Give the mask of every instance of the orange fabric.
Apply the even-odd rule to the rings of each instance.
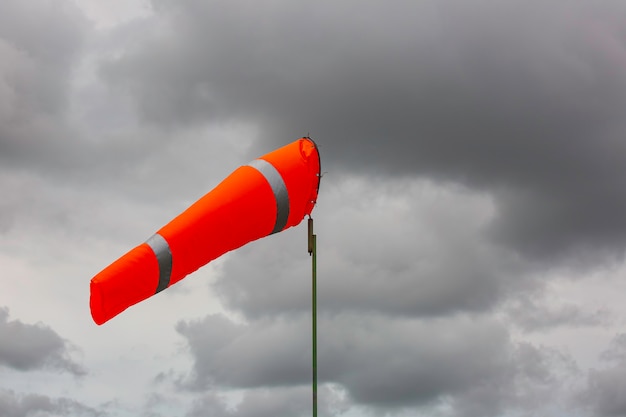
[[[93,319],[97,324],[101,324],[123,311],[129,306],[137,303],[146,298],[145,294],[154,293],[158,282],[159,273],[157,260],[152,250],[147,244],[143,243],[124,255],[92,279],[90,286],[91,291],[90,306]]]
[[[172,255],[172,268],[169,285],[176,283],[189,274],[227,252],[238,248],[249,242],[266,236],[272,232],[277,215],[276,202],[271,186],[259,171],[249,166],[241,166],[216,187],[157,232],[167,241]],[[91,293],[90,306],[93,319],[98,324],[102,324],[129,307],[155,294],[159,279],[159,265],[152,249],[145,243],[136,247],[99,273],[91,281]],[[306,215],[310,214],[316,201],[320,177],[319,155],[313,140],[302,138],[292,143],[261,157],[275,167],[281,175],[288,191],[290,208],[289,216],[285,229],[297,225]]]
[[[173,265],[170,283],[174,283],[214,259],[229,251],[237,248],[252,240],[268,235],[272,230],[276,213],[276,206],[273,193],[268,183],[258,171],[251,167],[243,166],[236,170],[212,191],[204,196],[171,222],[158,231],[168,242],[172,251]]]

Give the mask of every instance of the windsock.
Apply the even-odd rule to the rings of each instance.
[[[146,241],[128,252],[92,278],[90,285],[90,308],[93,319],[99,326],[129,307],[167,288],[223,254],[258,239],[298,225],[305,216],[310,214],[317,200],[320,178],[320,161],[317,146],[310,138],[305,137],[254,160],[247,165],[239,167],[216,187],[159,230]]]

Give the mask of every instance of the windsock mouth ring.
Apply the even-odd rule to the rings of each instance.
[[[317,179],[316,196],[319,192],[322,174],[321,165],[321,158],[319,150],[319,146],[317,144],[311,137],[307,136],[306,136],[302,138],[305,139],[311,142],[315,148],[318,160],[318,168]]]

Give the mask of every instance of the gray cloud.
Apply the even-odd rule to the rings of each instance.
[[[193,138],[180,147],[172,145],[156,150],[150,143],[171,141],[172,137],[165,132],[135,125],[135,119],[122,98],[112,94],[93,71],[93,62],[98,56],[112,53],[105,34],[97,33],[74,3],[62,0],[25,2],[8,0],[0,5],[0,185],[13,193],[9,201],[0,203],[0,231],[6,231],[20,214],[51,202],[41,202],[62,187],[87,190],[103,201],[111,189],[141,198],[154,193],[155,183],[166,184],[171,177],[170,173],[152,169],[154,165],[162,166],[160,159],[169,156],[172,168],[178,172],[180,149],[192,149],[205,142],[205,132],[194,131]],[[15,191],[13,183],[21,180],[29,183]],[[204,191],[203,183],[196,193]],[[178,188],[171,186],[172,193]]]
[[[10,390],[0,389],[0,414],[4,417],[10,417],[47,416],[86,417],[90,416],[99,417],[106,415],[90,407],[84,405],[74,400],[66,398],[51,398],[45,395],[33,394],[20,395]]]
[[[16,370],[27,371],[47,368],[65,372],[78,376],[86,375],[86,371],[82,366],[70,358],[69,352],[71,347],[67,341],[63,339],[49,327],[42,324],[25,324],[18,320],[9,320],[8,308],[0,308],[0,364]]]
[[[175,329],[187,339],[190,350],[195,360],[193,377],[187,384],[190,388],[203,389],[210,386],[221,385],[239,387],[252,387],[299,384],[307,373],[307,347],[306,332],[293,320],[284,320],[277,323],[267,321],[252,327],[237,325],[221,315],[213,315],[201,320],[179,323]]]
[[[544,300],[540,299],[540,295],[536,294],[526,295],[519,295],[505,303],[505,310],[509,320],[526,332],[541,331],[548,331],[557,327],[563,326],[580,327],[586,326],[590,327],[607,325],[611,320],[611,316],[608,310],[585,311],[581,306],[573,304],[554,305]]]
[[[325,380],[344,386],[353,402],[385,412],[421,409],[430,415],[445,404],[455,410],[450,416],[474,416],[498,415],[506,410],[541,410],[570,408],[565,389],[576,368],[570,359],[550,349],[512,342],[506,330],[495,323],[479,320],[471,326],[460,313],[490,312],[504,306],[509,326],[516,325],[526,331],[548,331],[556,327],[595,326],[605,324],[607,317],[570,305],[554,306],[541,298],[546,282],[528,271],[533,269],[504,248],[494,247],[481,233],[494,214],[490,197],[462,188],[408,180],[374,182],[352,178],[337,178],[324,189],[315,217],[319,243],[318,290],[319,310],[324,317],[320,330],[320,370]],[[190,386],[200,389],[212,386],[260,386],[264,384],[293,385],[307,382],[308,320],[310,305],[310,259],[306,253],[304,228],[262,240],[234,253],[224,263],[219,277],[212,286],[231,309],[243,315],[250,325],[227,325],[223,317],[218,326],[207,321],[183,324],[178,330],[187,338],[195,360]],[[217,349],[206,345],[201,339],[226,342]],[[279,345],[275,353],[266,338]]]
[[[506,409],[537,410],[544,406],[543,402],[556,393],[563,381],[556,369],[570,370],[571,361],[556,352],[526,344],[518,345],[512,342],[502,326],[490,320],[460,317],[428,320],[391,320],[373,316],[344,314],[335,316],[323,315],[320,319],[319,348],[320,383],[335,383],[345,388],[352,402],[385,410],[397,410],[425,408],[445,404],[454,407],[456,416],[496,416]],[[210,386],[253,387],[306,385],[310,380],[309,317],[297,316],[288,321],[255,321],[248,325],[236,324],[222,316],[209,316],[201,320],[179,323],[176,330],[187,339],[194,363],[193,371],[186,387],[193,389],[205,389]]]
[[[594,415],[601,417],[617,417],[626,415],[626,400],[624,397],[622,388],[626,382],[626,334],[620,334],[613,339],[609,347],[601,356],[606,365],[598,369],[591,369],[588,374],[587,385],[578,398],[584,406],[591,410]]]
[[[73,133],[64,120],[70,105],[71,77],[87,31],[86,22],[77,8],[71,3],[59,0],[48,2],[39,1],[26,3],[12,0],[6,0],[0,7],[0,120],[0,153],[3,166],[30,166],[41,163],[49,168],[60,169],[59,165],[66,161],[64,151],[72,148],[65,145],[75,143]]]
[[[595,415],[605,417],[617,417],[626,415],[626,402],[622,394],[622,388],[625,382],[626,365],[622,363],[607,369],[591,371],[588,378],[588,387],[585,394],[580,397],[585,401],[586,405],[592,409]]]
[[[463,2],[394,3],[392,7],[360,2],[325,13],[329,6],[322,4],[296,6],[280,2],[271,9],[252,4],[242,7],[223,2],[205,3],[157,1],[153,37],[102,68],[108,80],[129,90],[146,120],[161,125],[185,125],[202,121],[239,119],[258,122],[264,140],[277,144],[310,131],[322,146],[325,167],[332,171],[354,171],[383,174],[425,175],[486,190],[495,196],[500,216],[492,225],[492,238],[535,258],[547,260],[576,251],[623,250],[626,237],[621,181],[626,166],[620,133],[623,128],[626,53],[620,40],[623,30],[616,17],[626,13],[622,5],[592,5],[586,2],[480,2],[469,5]]]
[[[606,324],[606,316],[572,304],[556,305],[540,297],[544,287],[538,272],[563,260],[592,270],[604,256],[622,256],[626,239],[623,126],[625,97],[624,6],[577,1],[507,2],[367,2],[294,4],[282,1],[266,4],[154,0],[155,16],[97,34],[70,2],[58,0],[33,4],[10,0],[0,3],[0,190],[0,234],[19,222],[33,227],[16,231],[41,247],[53,240],[45,224],[78,236],[131,239],[131,235],[163,224],[232,170],[231,161],[252,158],[309,132],[320,145],[325,176],[316,215],[320,246],[320,375],[325,387],[340,386],[347,398],[338,408],[355,406],[384,415],[422,414],[474,417],[518,412],[548,415],[557,404],[574,365],[556,351],[511,340],[508,325],[530,332]],[[309,265],[301,229],[268,238],[230,255],[212,289],[245,324],[217,316],[179,322],[176,329],[190,350],[193,367],[181,386],[200,396],[189,416],[211,411],[217,416],[304,414],[309,377]],[[19,370],[53,369],[80,376],[85,370],[69,356],[69,344],[47,326],[25,324],[0,310],[0,365]],[[622,386],[623,363],[617,341],[605,367],[591,371],[584,396],[595,416],[625,414],[615,386]],[[3,391],[5,415],[82,413],[67,400]],[[239,408],[229,408],[217,392],[232,387],[246,390]],[[156,414],[170,407],[155,397],[145,410]],[[504,306],[505,324],[483,317]],[[341,414],[332,407],[323,413]]]
[[[0,20],[0,38],[2,42],[4,78],[5,83],[12,81],[13,85],[4,84],[4,88],[8,88],[10,93],[2,96],[5,100],[14,99],[10,103],[4,102],[5,111],[12,110],[3,116],[11,116],[12,120],[25,122],[24,117],[39,114],[57,115],[67,109],[69,76],[77,53],[83,41],[85,23],[79,11],[69,3],[60,1],[23,3],[18,1],[8,0],[2,4],[2,16]]]
[[[454,398],[453,403],[455,411],[452,415],[475,417],[487,415],[502,415],[504,410],[514,410],[521,415],[562,415],[569,412],[575,408],[570,401],[570,393],[568,387],[579,372],[578,367],[571,357],[551,348],[536,346],[526,343],[518,343],[511,348],[511,372],[502,385],[486,386],[480,383],[468,387],[466,391]]]
[[[234,409],[226,404],[222,397],[212,392],[205,393],[196,401],[187,415],[189,417],[199,417],[209,415],[219,417],[264,417],[287,416],[300,416],[311,415],[311,392],[309,387],[291,387],[287,388],[259,389],[246,391],[241,401]],[[318,392],[319,396],[318,413],[321,416],[339,415],[340,411],[344,411],[344,400],[338,397],[337,393],[325,386],[320,386]]]
[[[320,219],[315,226],[319,244],[318,286],[320,310],[337,312],[354,311],[376,312],[393,316],[438,316],[463,311],[488,311],[504,300],[529,291],[539,291],[544,283],[526,270],[530,268],[509,250],[495,246],[485,239],[484,230],[493,216],[493,203],[488,196],[459,187],[441,187],[426,181],[400,180],[375,182],[357,178],[333,176],[321,193],[319,206],[312,215]],[[310,259],[306,252],[306,228],[299,228],[258,242],[234,252],[224,263],[219,277],[211,286],[228,307],[252,318],[270,315],[284,315],[310,310]]]

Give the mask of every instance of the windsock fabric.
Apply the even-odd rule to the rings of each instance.
[[[236,170],[212,190],[159,230],[145,242],[131,250],[91,279],[90,309],[93,319],[99,326],[131,306],[165,289],[216,258],[247,243],[299,224],[304,217],[310,214],[317,200],[320,178],[320,161],[317,146],[310,138],[303,138],[265,155]]]

